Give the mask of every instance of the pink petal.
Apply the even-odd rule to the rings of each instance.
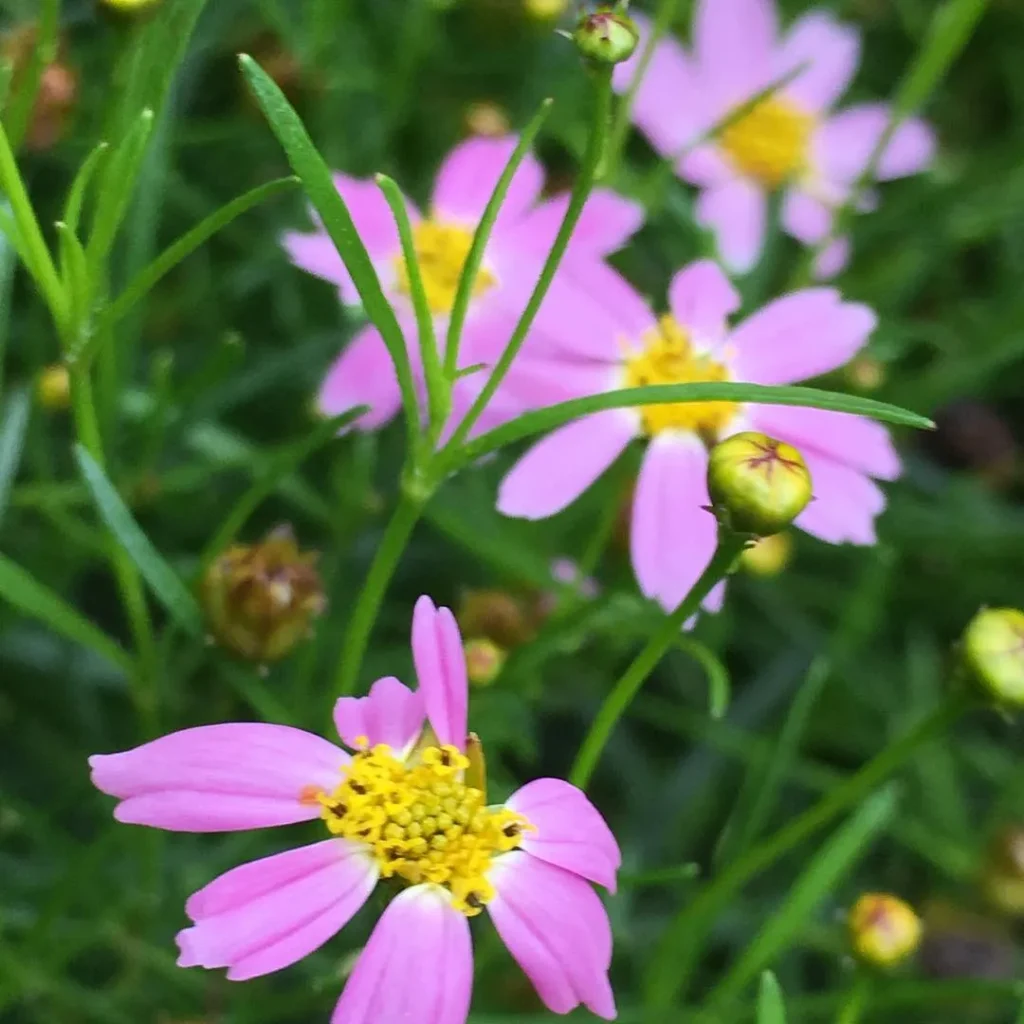
[[[319,817],[319,805],[304,799],[311,787],[333,791],[350,759],[346,752],[318,736],[292,727],[264,724],[232,723],[186,729],[160,738],[126,752],[89,757],[93,783],[100,790],[123,800],[113,814],[120,821],[178,831],[206,832],[231,831],[287,824]]]
[[[818,199],[793,187],[785,194],[782,210],[782,224],[787,233],[806,245],[815,245],[827,236],[831,229],[833,217],[832,210]]]
[[[677,165],[677,174],[686,181],[704,188],[712,188],[723,184],[735,178],[735,171],[721,151],[712,144],[697,145],[680,159]]]
[[[812,270],[814,280],[828,280],[834,277],[845,268],[849,260],[851,248],[849,238],[844,237],[832,240],[816,258]]]
[[[763,247],[767,218],[767,199],[755,184],[739,178],[733,178],[702,192],[696,204],[696,218],[698,223],[714,232],[722,259],[728,268],[738,273],[745,273],[755,265]]]
[[[807,68],[785,87],[786,96],[811,112],[818,113],[830,109],[848,87],[857,69],[860,57],[860,37],[856,29],[842,24],[826,11],[812,10],[797,20],[788,32],[778,57],[775,75],[780,78],[804,64]]]
[[[699,346],[707,346],[719,343],[726,332],[727,318],[739,308],[741,303],[740,296],[716,263],[709,260],[701,260],[690,264],[675,275],[669,287],[669,307],[676,320],[696,334]]]
[[[178,963],[182,967],[228,968],[228,980],[243,981],[287,967],[315,951],[338,932],[363,905],[377,882],[378,870],[368,847],[342,839],[331,839],[245,864],[222,875],[190,897],[185,908],[194,925],[176,936],[181,952]]]
[[[866,475],[814,452],[804,452],[804,458],[812,477],[813,499],[796,521],[797,526],[827,542],[837,544],[846,542],[861,545],[873,545],[876,541],[874,519],[885,508],[885,496],[878,486]]]
[[[891,113],[887,105],[875,103],[852,106],[832,117],[820,128],[813,142],[814,163],[827,180],[842,183],[854,183],[865,169],[872,153],[888,123]],[[936,145],[934,134],[925,122],[915,118],[901,124],[884,152],[876,170],[875,178],[882,181],[919,173],[928,167],[934,158]]]
[[[401,892],[386,909],[358,961],[331,1018],[332,1024],[466,1024],[471,996],[473,963],[468,918],[451,907],[449,895],[437,886],[418,885]]]
[[[497,508],[505,515],[533,519],[541,519],[556,514],[574,501],[615,461],[636,433],[635,419],[619,410],[610,410],[589,415],[559,428],[536,444],[521,457],[500,484]]]
[[[322,384],[317,400],[319,410],[326,416],[334,416],[356,406],[365,405],[371,409],[356,422],[357,428],[363,430],[378,429],[394,417],[401,407],[401,396],[394,367],[386,347],[376,327],[370,324],[359,331],[331,366]]]
[[[436,608],[430,598],[424,595],[417,600],[414,610],[412,633],[413,658],[428,720],[441,744],[464,749],[467,733],[468,680],[460,632],[454,616],[448,608]]]
[[[616,886],[616,874],[621,864],[621,856],[618,845],[605,820],[581,790],[559,779],[547,778],[536,780],[520,788],[506,802],[507,807],[525,816],[537,830],[524,832],[521,847],[526,853],[604,886],[614,893]]]
[[[502,940],[532,982],[544,1004],[555,1013],[566,1014],[581,1003],[603,1019],[613,1020],[617,1011],[607,974],[611,962],[612,936],[607,914],[592,887],[578,876],[525,853],[514,853],[495,859],[490,876],[498,895],[486,906]]]
[[[432,215],[443,221],[454,221],[474,230],[518,142],[515,137],[497,139],[474,137],[459,144],[447,157],[438,174],[432,201]],[[515,224],[536,202],[543,184],[543,170],[537,159],[528,153],[513,178],[494,229],[498,234]]]
[[[834,289],[814,288],[792,293],[773,301],[743,322],[731,335],[727,348],[733,353],[732,365],[736,378],[762,384],[790,384],[828,372],[846,363],[866,342],[877,323],[874,313],[864,305],[842,302]]]
[[[631,531],[631,551],[633,567],[641,590],[646,596],[657,601],[668,611],[674,610],[693,587],[710,561],[716,546],[717,528],[714,516],[706,509],[710,504],[706,483],[707,453],[702,443],[695,436],[665,432],[653,438],[645,455],[635,489]]]
[[[773,70],[773,53],[776,43],[776,17],[773,0],[698,0],[694,23],[694,51],[705,85],[711,92],[723,111],[746,100],[770,83]]]
[[[754,428],[792,444],[802,451],[813,451],[874,477],[894,480],[901,474],[902,467],[888,430],[878,423],[856,415],[799,407],[748,405],[745,410]]]
[[[371,747],[377,744],[387,744],[393,751],[403,752],[418,738],[425,720],[422,692],[411,690],[394,677],[384,677],[374,682],[367,696],[361,698],[349,697],[339,698],[334,707],[334,719],[339,734],[347,746],[356,749],[358,739],[363,738]]]

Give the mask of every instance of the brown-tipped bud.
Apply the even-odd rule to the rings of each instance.
[[[71,388],[69,370],[62,364],[53,364],[42,371],[37,381],[36,392],[39,403],[46,410],[56,412],[66,410],[70,404]]]
[[[1015,917],[1024,916],[1024,827],[1013,826],[1003,830],[990,845],[985,862],[982,880],[982,888],[989,902],[1001,912]]]
[[[708,487],[715,513],[723,528],[760,538],[777,533],[790,524],[808,504],[812,495],[811,478],[800,452],[792,446],[757,432],[742,432],[725,439],[713,448],[709,456]]]
[[[791,535],[785,531],[756,540],[748,546],[741,555],[740,564],[743,569],[753,575],[767,578],[776,576],[788,566],[791,556],[793,543]]]
[[[960,652],[963,671],[972,687],[985,698],[1004,708],[1017,709],[1024,707],[1024,612],[1010,608],[982,609],[968,625],[962,640]]]
[[[202,597],[211,633],[221,645],[243,658],[260,663],[272,662],[286,656],[298,642],[309,634],[312,621],[324,611],[325,601],[322,584],[315,567],[318,553],[300,553],[290,527],[275,528],[263,541],[254,545],[233,545],[213,562],[202,580]]]
[[[594,11],[582,15],[573,34],[573,39],[580,53],[595,64],[614,65],[628,60],[635,51],[639,41],[639,33],[635,24],[624,11],[612,6],[603,6]]]
[[[850,912],[848,919],[849,937],[853,953],[862,963],[881,968],[893,967],[910,957],[918,949],[922,934],[921,922],[914,910],[905,902],[890,894],[866,893],[857,900]]]
[[[511,650],[531,640],[536,632],[536,623],[526,602],[510,593],[495,589],[473,589],[465,592],[459,604],[456,617],[463,636],[486,638],[505,651]]]
[[[483,687],[491,685],[500,673],[506,660],[506,654],[504,650],[487,638],[475,638],[467,641],[464,646],[464,652],[469,683],[476,686]]]

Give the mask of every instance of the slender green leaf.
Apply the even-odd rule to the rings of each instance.
[[[55,593],[40,583],[22,568],[4,556],[0,554],[0,597],[24,614],[40,620],[68,639],[91,649],[126,672],[131,672],[132,663],[128,654],[115,642],[82,616]]]
[[[5,403],[3,417],[0,423],[0,522],[2,522],[20,460],[29,420],[30,400],[28,392],[23,388],[12,392]]]
[[[61,272],[63,286],[69,302],[69,311],[72,324],[84,324],[87,320],[91,293],[89,272],[84,251],[79,240],[67,224],[63,222],[57,222],[56,229],[58,234]]]
[[[257,187],[233,200],[210,215],[176,241],[134,277],[103,314],[104,327],[112,326],[125,316],[166,274],[216,234],[244,213],[297,184],[299,179],[289,177],[276,180]]]
[[[769,970],[765,970],[761,976],[757,1013],[757,1024],[786,1024],[787,1020],[782,990],[774,974]]]
[[[84,479],[89,488],[100,516],[166,609],[181,626],[194,635],[202,635],[203,629],[201,612],[194,598],[180,578],[166,562],[142,531],[102,469],[81,445],[75,445],[75,456]]]
[[[73,233],[77,234],[87,192],[93,178],[107,156],[110,148],[108,142],[100,142],[83,162],[76,175],[68,194],[62,219]]]
[[[711,718],[717,720],[723,718],[727,713],[730,701],[731,685],[728,670],[722,661],[706,646],[687,636],[681,636],[676,643],[678,649],[688,654],[700,663],[705,672],[708,682],[708,713]]]
[[[935,426],[928,418],[893,405],[862,397],[804,387],[778,387],[735,382],[701,383],[658,385],[609,391],[552,405],[523,415],[466,443],[458,457],[459,464],[464,464],[507,445],[539,433],[551,430],[579,417],[603,410],[655,404],[722,401],[798,406],[855,414],[894,424],[929,430]]]

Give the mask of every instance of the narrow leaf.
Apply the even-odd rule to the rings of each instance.
[[[4,556],[0,554],[0,597],[24,614],[42,621],[55,631],[70,640],[93,650],[127,673],[131,671],[132,663],[128,654],[116,643],[48,588],[44,586],[22,568]]]
[[[687,653],[700,663],[705,672],[708,682],[708,714],[714,720],[722,719],[726,714],[730,703],[731,685],[728,671],[725,665],[709,648],[687,636],[681,636],[677,642],[677,648]]]
[[[786,1024],[786,1013],[782,991],[777,980],[771,971],[765,970],[761,976],[757,1014],[757,1024]]]
[[[101,142],[92,151],[80,167],[69,191],[62,220],[67,224],[71,231],[77,234],[86,195],[93,178],[108,154],[110,148],[108,142]]]
[[[23,388],[12,392],[5,404],[2,422],[0,422],[0,522],[2,522],[20,460],[29,419],[30,403],[28,392]]]
[[[175,571],[170,567],[142,531],[102,469],[81,445],[75,445],[75,457],[101,518],[134,563],[159,600],[178,623],[192,635],[201,635],[203,631],[201,612],[194,598]]]

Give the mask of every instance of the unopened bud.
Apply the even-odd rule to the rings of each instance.
[[[71,394],[70,377],[67,367],[62,364],[53,364],[43,370],[38,379],[36,387],[36,392],[40,405],[45,409],[51,411],[62,411],[68,408]]]
[[[105,6],[118,13],[133,14],[141,13],[149,9],[155,8],[163,2],[163,0],[100,0]]]
[[[790,524],[806,507],[812,496],[811,478],[800,452],[792,446],[757,432],[742,432],[725,439],[712,449],[709,460],[708,487],[716,515],[723,527],[738,533],[761,537],[777,533]]]
[[[536,631],[536,623],[525,601],[510,593],[496,589],[475,589],[465,592],[459,604],[456,617],[463,636],[487,638],[502,649],[508,651],[532,639]]]
[[[909,904],[890,894],[866,893],[857,900],[849,914],[848,923],[850,943],[854,954],[860,961],[871,966],[883,968],[893,967],[910,957],[917,949],[921,941],[922,929],[920,920]]]
[[[504,665],[506,658],[505,652],[488,638],[477,638],[468,640],[464,646],[464,650],[468,680],[470,684],[482,687],[490,685],[496,679]]]
[[[847,378],[854,387],[862,391],[875,391],[885,383],[887,376],[886,364],[876,358],[865,355],[856,358],[848,364],[846,371]]]
[[[1001,912],[1015,917],[1024,916],[1024,828],[1016,826],[1005,829],[989,847],[982,878],[982,887],[989,902]]]
[[[524,0],[524,10],[528,17],[538,21],[553,20],[565,12],[569,5],[569,0]]]
[[[962,640],[961,661],[969,683],[985,697],[1006,708],[1024,708],[1024,613],[1016,608],[982,609],[968,625]]]
[[[507,113],[495,103],[482,101],[470,105],[465,112],[464,119],[467,130],[473,135],[492,138],[499,138],[508,135],[511,129],[511,125]]]
[[[574,42],[583,56],[596,64],[609,65],[624,62],[632,56],[639,42],[639,33],[633,21],[622,11],[606,5],[591,13],[582,15],[573,34]]]
[[[309,634],[312,620],[324,611],[325,601],[321,580],[315,568],[318,553],[300,553],[290,527],[278,527],[257,545],[233,545],[213,562],[202,580],[202,595],[209,626],[216,640],[226,648],[243,658],[261,663],[274,661],[286,656],[298,642]]]
[[[792,539],[789,533],[781,532],[757,540],[745,549],[740,558],[740,566],[752,575],[763,577],[774,577],[786,568],[790,560],[792,549]]]

